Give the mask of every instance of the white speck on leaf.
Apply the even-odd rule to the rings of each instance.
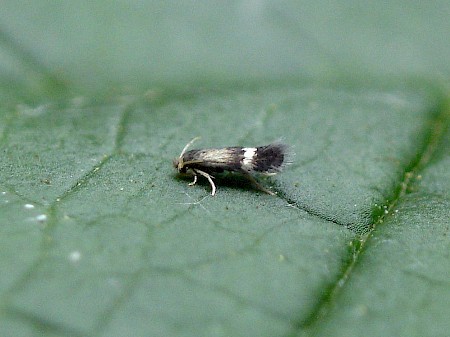
[[[69,258],[71,262],[78,262],[81,258],[81,252],[79,251],[73,251],[69,254]]]
[[[35,219],[40,222],[43,222],[47,220],[47,215],[45,214],[39,214],[41,215],[37,215]]]

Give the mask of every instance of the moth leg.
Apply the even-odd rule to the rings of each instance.
[[[274,196],[277,194],[266,188],[257,182],[255,178],[249,174],[245,174],[245,175],[251,182],[256,188],[270,195]]]
[[[195,169],[195,172],[203,176],[208,179],[209,182],[211,186],[212,190],[211,195],[214,196],[216,192],[216,187],[212,179],[214,177],[201,170],[197,169]]]
[[[194,180],[190,183],[187,185],[191,186],[195,185],[197,181],[197,175],[194,171]]]

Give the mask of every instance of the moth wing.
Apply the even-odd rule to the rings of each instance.
[[[223,149],[216,149],[204,150],[199,153],[198,154],[198,159],[203,161],[205,163],[210,163],[225,164],[231,162],[229,161],[235,158],[235,151],[225,148]]]

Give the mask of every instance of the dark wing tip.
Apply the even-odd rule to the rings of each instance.
[[[254,171],[262,173],[276,173],[281,171],[285,166],[291,162],[291,155],[289,150],[289,146],[283,143],[276,142],[265,146],[257,147],[257,153],[255,161]]]

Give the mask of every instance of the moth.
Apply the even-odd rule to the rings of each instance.
[[[193,175],[194,179],[188,186],[192,186],[197,183],[198,175],[205,177],[208,181],[212,189],[211,194],[213,197],[216,193],[216,187],[213,180],[215,174],[219,174],[225,171],[234,172],[241,174],[246,177],[259,189],[271,195],[275,195],[275,193],[259,184],[253,176],[258,174],[265,175],[274,175],[281,172],[287,162],[287,152],[288,146],[278,142],[263,146],[255,147],[234,147],[186,150],[200,137],[196,137],[186,144],[178,158],[173,159],[173,166],[177,169],[178,173]]]

